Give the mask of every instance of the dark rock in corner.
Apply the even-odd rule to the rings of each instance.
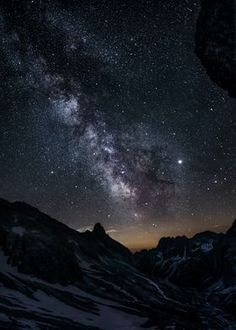
[[[197,23],[195,39],[196,41],[196,46],[195,51],[205,69],[212,80],[220,87],[228,91],[229,95],[236,98],[236,30],[235,26],[236,8],[234,0],[201,0],[201,11]]]
[[[228,229],[227,234],[229,236],[236,236],[236,219],[235,219],[231,227]]]

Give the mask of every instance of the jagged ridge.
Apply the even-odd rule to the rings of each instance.
[[[0,272],[0,283],[2,287],[0,322],[1,329],[25,329],[25,323],[33,329],[40,327],[50,329],[116,329],[113,321],[109,324],[109,314],[114,318],[118,328],[126,327],[140,329],[144,326],[150,329],[157,324],[160,329],[171,327],[178,329],[222,329],[232,329],[235,322],[236,278],[235,222],[225,235],[208,232],[198,234],[190,239],[183,237],[161,239],[157,247],[149,251],[143,251],[134,255],[124,246],[110,238],[100,224],[96,224],[92,232],[80,233],[53,219],[27,204],[18,202],[12,203],[0,199],[0,257],[2,265]],[[51,304],[58,307],[51,310]]]

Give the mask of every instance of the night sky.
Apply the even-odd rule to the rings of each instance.
[[[111,236],[132,248],[153,247],[161,236],[191,234],[208,229],[218,231],[226,230],[236,215],[236,140],[235,101],[211,81],[194,52],[194,38],[196,22],[200,8],[200,1],[181,0],[123,1],[52,1],[46,0],[1,1],[0,17],[1,51],[0,64],[1,79],[0,88],[0,174],[0,197],[12,200],[21,200],[31,204],[43,211],[78,230],[89,228],[96,222],[101,222]]]

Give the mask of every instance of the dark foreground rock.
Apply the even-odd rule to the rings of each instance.
[[[197,22],[196,35],[196,53],[211,79],[222,88],[228,91],[229,95],[236,98],[236,19],[235,21],[236,13],[235,0],[201,0],[201,11]]]

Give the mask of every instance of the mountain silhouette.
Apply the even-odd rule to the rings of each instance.
[[[101,224],[95,224],[93,231],[79,233],[27,204],[20,202],[11,203],[5,200],[0,200],[0,278],[1,292],[0,329],[155,329],[235,329],[236,287],[236,221],[224,235],[207,231],[191,237],[162,238],[156,248],[132,254],[126,247],[112,239],[105,231]]]

